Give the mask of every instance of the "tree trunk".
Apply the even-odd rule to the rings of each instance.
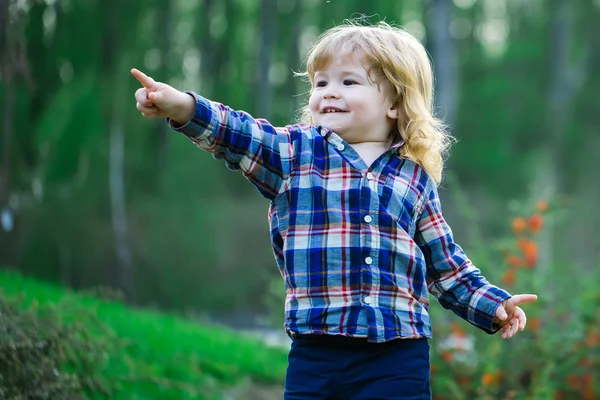
[[[299,71],[301,68],[300,64],[299,43],[302,31],[306,21],[306,15],[302,6],[299,0],[294,0],[294,4],[284,21],[285,27],[281,27],[287,29],[286,36],[289,41],[285,44],[289,43],[287,54],[288,65],[295,71]],[[299,101],[300,99],[299,92],[298,79],[292,76],[286,80],[284,91],[290,100],[290,117],[286,121],[290,123],[297,121],[291,117],[295,116],[300,107]]]
[[[200,25],[201,30],[200,34],[201,38],[200,43],[200,52],[201,60],[200,73],[202,90],[202,94],[212,99],[214,92],[213,82],[217,76],[216,70],[217,71],[214,52],[215,52],[213,41],[210,32],[210,23],[214,7],[214,0],[204,0],[204,7],[202,11],[202,19]]]
[[[550,26],[549,59],[550,75],[546,130],[547,134],[546,140],[542,141],[540,160],[536,165],[532,183],[532,202],[540,199],[549,200],[554,200],[560,192],[560,181],[559,170],[562,159],[561,151],[562,139],[573,99],[574,87],[571,77],[573,76],[570,59],[573,37],[573,0],[553,0],[551,22]],[[557,238],[555,235],[556,227],[551,225],[543,230],[539,238],[539,253],[538,268],[543,271],[548,269],[552,260],[557,253],[554,245]]]
[[[111,210],[113,230],[115,242],[116,255],[118,264],[118,281],[125,294],[127,299],[133,299],[133,290],[134,286],[131,251],[129,242],[124,177],[124,133],[122,123],[114,113],[110,129],[109,156],[109,183],[111,203]]]
[[[1,69],[3,77],[5,89],[4,94],[4,101],[2,105],[2,159],[0,167],[0,210],[8,206],[10,190],[11,156],[11,150],[14,132],[13,119],[15,101],[14,96],[14,82],[13,65],[14,61],[10,54],[6,54],[3,60]]]
[[[165,81],[170,77],[172,61],[172,39],[171,41],[173,7],[171,1],[165,1],[162,7],[156,22],[156,26],[162,26],[165,28],[157,31],[157,40],[159,44],[161,62],[159,70],[157,74],[160,80]],[[156,182],[159,187],[163,179],[160,179],[161,173],[166,170],[168,149],[168,142],[170,130],[168,126],[163,119],[157,119],[155,122],[157,165],[156,172]]]
[[[2,105],[2,148],[0,168],[0,209],[1,221],[0,228],[7,233],[13,230],[13,215],[8,206],[10,195],[11,151],[14,132],[13,118],[15,105],[14,90],[14,79],[17,68],[17,60],[15,47],[16,43],[11,37],[10,27],[8,21],[8,0],[0,0],[0,72],[3,78],[3,83],[5,87]]]
[[[450,124],[454,121],[456,92],[455,89],[455,66],[453,42],[449,29],[452,16],[452,9],[453,5],[452,1],[446,0],[430,0],[427,14],[428,38],[428,42],[433,60],[436,86],[436,106],[438,116],[444,119],[446,123]]]
[[[576,211],[566,228],[569,229],[567,237],[573,238],[568,248],[573,259],[585,276],[595,272],[600,265],[600,216],[597,210],[597,204],[600,197],[600,185],[590,183],[597,181],[597,172],[599,168],[598,154],[600,154],[600,135],[597,131],[590,135],[586,136],[584,145],[586,150],[571,173],[577,177],[574,185],[569,190],[578,194],[572,207]],[[598,71],[599,66],[600,30],[596,22],[596,16],[593,4],[588,4],[583,17],[577,21],[579,26],[586,26],[582,54],[577,72],[574,76],[579,77],[575,85],[577,90],[589,91],[593,84],[590,80],[592,71]]]
[[[112,225],[115,243],[117,285],[123,290],[126,300],[134,300],[134,283],[131,252],[128,231],[124,177],[124,134],[120,108],[122,104],[121,100],[122,96],[121,71],[118,70],[119,60],[117,56],[119,31],[119,16],[116,2],[108,2],[103,12],[104,28],[102,49],[103,53],[103,70],[107,72],[106,76],[110,79],[110,84],[105,85],[106,91],[103,92],[104,112],[106,121],[108,121],[109,137],[109,183]]]
[[[3,56],[7,47],[8,25],[9,0],[0,0],[0,60]]]
[[[273,93],[272,86],[269,81],[269,71],[272,64],[272,56],[276,32],[277,8],[276,0],[261,0],[259,27],[259,36],[258,40],[259,46],[257,68],[255,98],[256,105],[255,110],[256,116],[263,118],[272,118],[273,104]]]

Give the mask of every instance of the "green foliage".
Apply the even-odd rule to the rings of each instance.
[[[14,320],[14,325],[19,327],[19,331],[28,332],[28,357],[34,357],[52,346],[36,349],[37,343],[49,343],[57,349],[54,354],[64,354],[68,357],[58,377],[72,383],[75,391],[79,385],[90,398],[133,399],[219,399],[231,388],[249,381],[269,385],[282,385],[287,361],[285,350],[266,347],[257,341],[217,326],[204,326],[190,320],[150,310],[131,310],[119,301],[99,295],[107,292],[96,290],[89,294],[77,294],[13,274],[2,273],[0,277],[0,286],[4,287],[7,298],[23,297],[10,303],[24,307],[40,304],[39,309],[49,310],[53,323],[49,325],[46,312]],[[40,375],[53,370],[56,362],[39,371]],[[39,333],[43,325],[48,327],[49,335]],[[36,358],[28,358],[27,362],[33,362]],[[35,375],[28,375],[28,382]],[[13,306],[14,313],[20,312]]]
[[[96,324],[93,318],[82,308],[77,309],[78,321],[69,323],[61,319],[61,315],[69,305],[63,303],[52,306],[39,306],[35,303],[23,310],[21,298],[8,298],[0,291],[0,313],[2,320],[0,327],[0,397],[12,400],[82,398],[84,392],[93,392],[104,395],[109,395],[108,386],[97,374],[105,364],[107,354],[106,350],[118,344],[107,335],[104,339],[92,338],[91,333]]]
[[[575,270],[571,260],[555,260],[548,266],[539,263],[538,245],[543,231],[569,211],[562,208],[559,203],[551,204],[546,212],[546,202],[542,201],[535,207],[522,204],[506,212],[504,233],[495,238],[482,241],[473,240],[467,251],[489,281],[513,293],[536,293],[539,297],[538,301],[522,305],[528,319],[526,330],[507,340],[502,340],[499,334],[490,336],[461,320],[432,302],[431,312],[434,330],[432,344],[432,389],[436,400],[486,399],[594,399],[600,395],[600,334],[598,327],[600,296],[596,283],[600,277],[600,265],[595,266],[585,275],[562,272]],[[513,222],[513,233],[509,233],[508,224],[514,219],[523,219],[525,226]],[[475,216],[466,211],[463,216],[472,222]],[[477,223],[472,223],[472,234],[478,236]],[[462,206],[467,211],[471,209],[467,203]]]

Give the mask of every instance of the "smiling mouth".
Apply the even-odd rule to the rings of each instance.
[[[335,113],[343,113],[347,112],[347,111],[336,108],[332,108],[329,107],[325,108],[321,111],[322,114]]]

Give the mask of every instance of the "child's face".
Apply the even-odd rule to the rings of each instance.
[[[316,72],[313,79],[313,86],[309,102],[309,108],[314,126],[324,126],[339,134],[347,143],[376,142],[386,142],[398,117],[398,113],[388,95],[391,91],[389,82],[384,80],[378,85],[369,81],[367,71],[362,64],[362,54],[347,55],[334,58],[325,68]]]

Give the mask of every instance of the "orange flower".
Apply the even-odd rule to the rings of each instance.
[[[536,316],[529,319],[527,323],[527,326],[531,331],[536,332],[538,331],[541,325],[541,321],[539,317]]]
[[[516,276],[516,270],[514,269],[508,269],[505,273],[502,279],[503,283],[507,285],[511,285],[515,282]]]
[[[561,390],[556,390],[553,395],[553,399],[556,400],[563,400],[565,397],[564,392]]]
[[[455,337],[462,338],[466,337],[466,334],[463,328],[458,323],[453,321],[452,323],[451,321],[450,327],[452,332]]]
[[[495,383],[498,382],[498,374],[494,373],[488,373],[490,372],[483,374],[482,379],[482,384],[485,385],[490,385]]]
[[[525,262],[526,266],[530,269],[533,269],[535,266],[537,262],[537,254],[527,254],[525,258]]]
[[[589,372],[582,377],[582,382],[584,387],[583,390],[583,395],[582,399],[585,400],[596,400],[597,398],[595,394],[596,394],[596,392],[594,382],[594,377]]]
[[[513,220],[512,225],[513,232],[516,234],[519,234],[523,232],[527,227],[527,221],[522,217],[518,217]]]
[[[520,257],[512,254],[508,254],[506,258],[506,262],[508,263],[510,267],[516,268],[520,267],[524,265],[524,260]]]
[[[586,345],[589,347],[595,347],[599,345],[600,343],[600,336],[599,332],[595,331],[590,331],[586,339]]]
[[[517,242],[517,246],[523,253],[526,257],[527,258],[528,256],[537,259],[538,251],[538,246],[536,243],[531,240],[524,238],[520,238]]]
[[[430,375],[433,376],[436,372],[437,374],[437,368],[434,364],[430,364]]]
[[[586,356],[584,356],[579,360],[578,365],[584,367],[588,368],[592,367],[593,364],[590,358]]]
[[[580,377],[576,375],[570,375],[566,377],[566,382],[569,388],[573,390],[580,390],[580,388],[582,384],[583,379]]]
[[[465,389],[469,387],[471,382],[469,376],[465,375],[460,375],[456,377],[456,380],[461,388]]]
[[[535,214],[529,218],[529,228],[532,233],[535,234],[539,233],[543,225],[543,218],[540,214]]]
[[[443,360],[448,363],[452,362],[453,358],[453,353],[447,350],[445,350],[440,353],[440,354]]]
[[[541,200],[537,202],[536,206],[536,210],[540,212],[544,212],[547,211],[549,205],[547,200]]]

